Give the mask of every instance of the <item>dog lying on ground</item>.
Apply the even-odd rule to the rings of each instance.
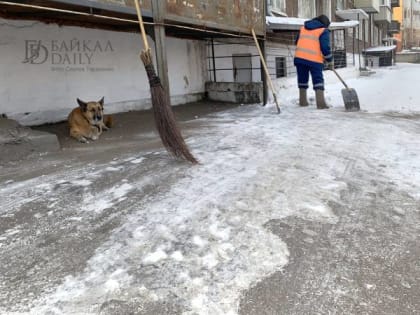
[[[96,102],[95,101],[85,102],[77,98],[78,105],[80,106],[72,110],[68,117],[68,122],[70,130],[70,136],[84,143],[88,142],[88,139],[97,140],[103,131],[112,127],[113,123],[112,115],[104,117],[103,113],[104,97],[102,99]]]

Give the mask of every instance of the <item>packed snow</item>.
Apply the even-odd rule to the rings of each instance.
[[[133,172],[156,157],[153,153],[124,156],[108,163],[66,169],[23,181],[9,181],[1,183],[0,194],[2,200],[1,217],[10,216],[30,202],[44,203],[47,210],[38,214],[40,220],[59,212],[69,214],[64,224],[83,231],[84,223],[100,217],[111,208],[114,216],[120,215],[120,224],[112,230],[108,238],[99,244],[82,271],[63,276],[58,283],[52,283],[37,298],[12,307],[16,313],[43,314],[97,314],[102,304],[110,300],[138,301],[142,303],[172,300],[181,306],[184,314],[237,314],[239,299],[244,290],[287,265],[290,252],[285,242],[264,227],[268,221],[293,216],[334,224],[338,218],[329,204],[340,203],[340,192],[346,189],[351,178],[350,168],[358,168],[370,174],[377,172],[376,165],[385,165],[378,176],[392,182],[415,198],[420,199],[420,153],[418,121],[409,119],[420,114],[420,65],[401,64],[384,69],[375,69],[376,73],[368,77],[359,77],[358,70],[352,67],[337,70],[358,94],[362,110],[356,113],[344,112],[341,93],[342,85],[332,72],[326,72],[326,97],[331,109],[320,111],[315,109],[313,90],[309,94],[311,106],[304,108],[297,107],[296,77],[275,81],[282,113],[276,116],[274,105],[261,106],[245,106],[197,119],[203,126],[187,138],[190,147],[202,164],[187,168],[184,163],[161,166],[161,177],[144,177]],[[12,246],[13,239],[24,233],[22,225],[0,234],[0,248]],[[62,192],[70,192],[79,197],[61,200]],[[111,182],[112,175],[127,173],[126,178]],[[152,194],[147,191],[152,185],[163,186]],[[391,122],[392,117],[408,117],[407,121]],[[0,282],[0,296],[7,290]],[[98,182],[110,184],[99,190]]]

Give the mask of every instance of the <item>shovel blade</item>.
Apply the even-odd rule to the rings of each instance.
[[[360,110],[360,106],[358,96],[356,92],[353,88],[346,88],[341,90],[343,99],[345,106],[346,111],[358,111]]]

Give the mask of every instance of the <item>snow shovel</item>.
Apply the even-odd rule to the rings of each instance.
[[[341,90],[342,95],[345,106],[346,111],[358,111],[360,110],[360,106],[357,93],[356,92],[353,88],[349,88],[347,84],[345,82],[336,71],[333,67],[331,70],[332,70],[343,84],[346,88]]]

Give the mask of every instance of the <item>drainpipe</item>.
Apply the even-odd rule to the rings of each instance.
[[[369,14],[369,23],[368,32],[369,30],[368,37],[368,41],[370,48],[372,45],[372,30],[373,32],[372,19],[373,21],[372,16],[374,14],[370,13]]]
[[[359,23],[357,26],[357,30],[358,34],[357,38],[358,44],[358,51],[359,67],[359,71],[361,68],[361,54],[360,43],[361,39],[360,36],[360,26],[361,22],[360,17],[358,12],[357,15],[357,16]]]
[[[217,82],[216,73],[216,68],[215,53],[214,44],[214,40],[212,37],[211,42],[212,56],[213,76],[214,82]]]
[[[170,86],[168,72],[167,56],[166,47],[166,39],[165,28],[163,24],[164,20],[165,12],[166,8],[164,2],[152,1],[152,6],[153,20],[156,24],[154,25],[155,43],[156,54],[157,70],[158,75],[161,80],[162,86],[167,91],[167,95],[170,95]]]
[[[413,20],[413,0],[411,0],[410,5],[410,15],[411,31],[411,45],[409,46],[413,46],[414,41],[414,37]]]

